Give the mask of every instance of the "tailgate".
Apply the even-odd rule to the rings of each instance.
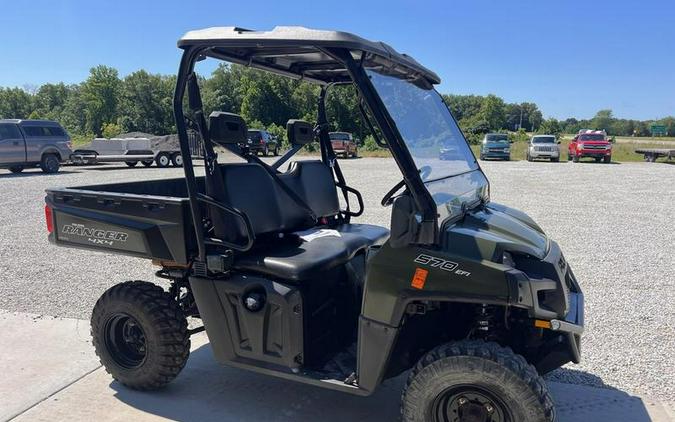
[[[190,219],[188,201],[183,198],[166,197],[119,193],[111,193],[73,189],[47,190],[46,205],[52,211],[46,214],[49,219],[51,213],[52,229],[48,239],[57,245],[169,261],[174,261],[180,264],[188,264],[188,250],[193,243],[190,233],[186,232],[190,225],[185,223]]]

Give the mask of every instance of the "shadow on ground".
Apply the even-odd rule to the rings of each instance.
[[[329,422],[346,421],[399,421],[399,401],[406,374],[385,382],[373,396],[359,397],[218,365],[213,358],[210,346],[206,344],[193,351],[187,366],[179,377],[164,390],[155,392],[139,392],[131,390],[116,382],[110,384],[116,399],[143,412],[177,421],[316,421]],[[644,422],[651,420],[640,398],[633,397],[624,392],[608,389],[598,377],[583,372],[564,369],[550,379],[578,379],[589,385],[603,385],[604,389],[586,387],[549,381],[549,386],[556,402],[559,422],[602,420]]]
[[[77,171],[69,171],[59,170],[59,172],[50,174],[42,172],[42,171],[38,169],[34,171],[29,170],[25,170],[20,173],[12,173],[8,171],[7,173],[0,173],[0,179],[5,179],[35,177],[44,177],[57,176],[69,174],[80,173]]]

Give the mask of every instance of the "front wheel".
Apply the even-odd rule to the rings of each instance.
[[[143,281],[129,281],[114,286],[105,292],[97,302],[92,313],[91,322],[91,333],[96,353],[105,369],[114,379],[131,388],[142,390],[153,390],[163,387],[175,378],[185,366],[190,350],[190,341],[187,329],[187,321],[177,302],[159,286]]]
[[[138,163],[137,161],[128,161],[126,162],[125,162],[127,166],[131,167],[135,167]]]
[[[57,173],[60,167],[60,163],[58,157],[54,154],[45,154],[42,158],[40,163],[40,167],[43,172],[50,174]]]
[[[603,159],[604,163],[611,163],[611,156],[605,156]],[[653,161],[655,161],[654,159]]]
[[[14,173],[15,174],[21,173],[24,169],[24,167],[22,166],[11,166],[13,167],[9,167],[10,172]]]
[[[440,346],[432,350],[420,359],[411,372],[403,392],[401,412],[403,422],[487,421],[496,422],[535,422],[555,420],[554,404],[546,385],[533,366],[529,365],[522,356],[516,354],[509,348],[505,348],[493,342],[466,340]]]

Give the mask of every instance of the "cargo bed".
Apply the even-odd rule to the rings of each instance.
[[[185,178],[158,180],[87,186],[47,190],[46,202],[47,206],[46,213],[52,224],[49,238],[51,242],[64,246],[122,254],[151,259],[174,262],[181,265],[187,265],[192,250],[196,248]]]

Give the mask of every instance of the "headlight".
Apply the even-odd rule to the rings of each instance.
[[[503,265],[510,266],[508,267],[515,268],[516,265],[514,260],[512,256],[509,252],[504,252],[503,254],[502,261]]]
[[[577,144],[577,149],[580,150],[584,149],[584,144]]]
[[[506,148],[505,147],[504,152],[510,152],[510,148]]]

